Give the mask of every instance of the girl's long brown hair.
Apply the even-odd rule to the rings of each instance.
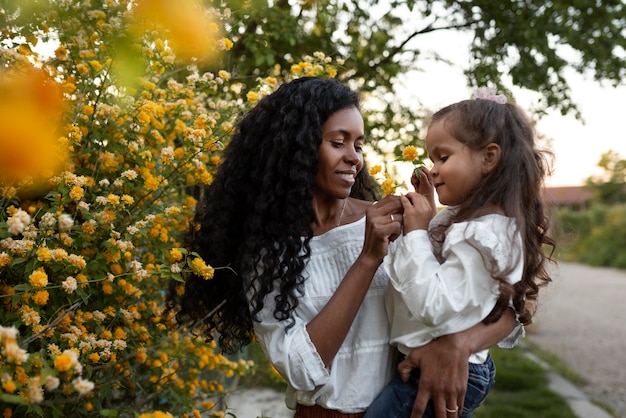
[[[501,104],[490,100],[474,99],[463,101],[447,106],[433,115],[431,123],[443,121],[445,127],[452,136],[473,150],[480,150],[490,143],[497,143],[501,149],[501,157],[497,166],[481,180],[473,192],[455,211],[455,215],[447,222],[435,228],[430,235],[442,245],[446,229],[453,223],[469,220],[477,216],[486,205],[494,205],[502,209],[506,215],[515,219],[523,240],[524,266],[522,280],[511,285],[493,271],[492,276],[500,282],[500,295],[496,306],[484,322],[495,322],[509,305],[510,300],[522,324],[530,324],[535,313],[539,288],[552,281],[546,265],[555,249],[555,240],[549,236],[550,223],[542,197],[543,180],[549,173],[549,152],[537,148],[533,124],[517,105],[510,103]],[[545,245],[551,247],[550,254],[545,253]]]

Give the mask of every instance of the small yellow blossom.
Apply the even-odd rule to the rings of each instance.
[[[0,267],[4,267],[10,265],[12,261],[12,257],[8,254],[5,252],[0,252]]]
[[[79,63],[76,67],[77,71],[82,75],[85,75],[89,73],[89,68],[87,65],[83,63]]]
[[[84,190],[82,187],[78,186],[73,186],[69,194],[70,198],[75,201],[79,201],[84,195]]]
[[[258,93],[253,91],[249,91],[246,95],[248,102],[252,103],[256,103],[259,99],[259,97]]]
[[[383,168],[379,165],[375,165],[371,167],[369,171],[369,174],[374,176],[380,173],[381,173],[382,169]]]
[[[64,372],[70,370],[74,365],[75,359],[75,355],[73,355],[71,351],[67,350],[61,354],[54,359],[54,367],[57,371]]]
[[[83,106],[83,113],[86,115],[93,115],[94,111],[94,107],[91,105],[87,105]]]
[[[418,151],[415,146],[410,145],[403,149],[403,158],[404,160],[409,162],[413,161],[418,158],[419,154]]]
[[[396,187],[392,178],[387,178],[383,181],[382,186],[383,194],[386,196],[395,193]]]
[[[196,258],[191,262],[191,266],[195,273],[199,274],[201,276],[206,280],[208,280],[212,278],[214,274],[214,269],[210,266],[205,263],[201,258]]]
[[[42,306],[47,304],[49,298],[49,294],[47,290],[40,290],[35,293],[32,297],[33,301],[38,305]]]
[[[179,249],[175,248],[170,250],[170,256],[174,262],[176,262],[182,260],[183,256],[182,252]]]
[[[42,267],[39,267],[29,275],[29,281],[32,286],[36,288],[41,288],[45,287],[48,283],[48,275]]]
[[[222,38],[218,43],[221,49],[227,51],[233,48],[233,43],[230,39],[226,38]]]
[[[103,67],[103,66],[100,62],[96,60],[93,60],[89,62],[89,63],[93,69],[97,72],[101,71]]]
[[[14,381],[10,380],[9,381],[3,382],[2,383],[2,388],[5,392],[10,393],[15,393],[17,387]]]

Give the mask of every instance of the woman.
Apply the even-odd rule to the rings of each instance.
[[[214,267],[229,266],[216,271],[213,280],[189,277],[184,296],[171,304],[179,304],[178,321],[201,320],[207,338],[217,337],[223,350],[236,351],[256,337],[274,366],[288,383],[286,405],[297,411],[295,417],[359,417],[391,376],[395,359],[389,343],[389,329],[384,306],[384,294],[388,279],[380,264],[402,229],[402,206],[398,196],[389,196],[373,204],[377,196],[375,184],[368,175],[363,156],[365,134],[357,94],[334,79],[301,78],[285,84],[263,99],[242,120],[224,154],[223,164],[199,205],[190,229],[189,247]],[[423,409],[431,397],[440,417],[446,417],[445,403],[456,404],[464,397],[468,355],[478,348],[492,345],[507,335],[515,322],[509,314],[493,326],[483,326],[436,341],[409,356],[402,368],[422,367],[422,376],[416,411]]]

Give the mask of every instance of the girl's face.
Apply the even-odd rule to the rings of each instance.
[[[348,197],[356,176],[363,166],[364,124],[362,116],[356,107],[348,107],[333,113],[322,126],[322,141],[319,147],[319,164],[314,183],[316,191],[342,199]]]
[[[446,205],[457,205],[463,202],[475,188],[483,176],[483,152],[473,150],[452,136],[445,127],[445,118],[432,123],[429,127],[425,140],[427,152],[434,165],[430,171],[440,202]]]

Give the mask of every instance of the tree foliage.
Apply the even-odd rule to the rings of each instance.
[[[535,111],[540,113],[552,109],[581,116],[573,99],[566,75],[573,71],[618,85],[626,75],[626,9],[622,0],[510,0],[502,1],[480,0],[464,1],[442,0],[391,0],[384,2],[376,0],[307,0],[299,2],[275,1],[271,7],[265,0],[231,0],[225,2],[233,11],[234,20],[230,28],[236,59],[229,64],[242,78],[264,73],[275,65],[288,70],[291,57],[300,56],[303,51],[319,50],[345,60],[345,78],[369,97],[375,97],[378,105],[368,119],[372,141],[392,141],[396,146],[396,155],[400,154],[399,144],[419,145],[420,120],[429,114],[426,110],[399,104],[394,89],[399,77],[411,70],[422,70],[429,60],[443,60],[439,45],[424,46],[419,40],[428,33],[450,31],[470,39],[470,58],[465,70],[469,87],[488,86],[508,92],[515,86],[540,93]]]
[[[626,160],[622,159],[617,152],[610,150],[603,154],[598,162],[597,166],[604,171],[600,174],[589,177],[586,182],[586,187],[594,193],[594,198],[597,203],[608,204],[608,205],[626,202]]]

